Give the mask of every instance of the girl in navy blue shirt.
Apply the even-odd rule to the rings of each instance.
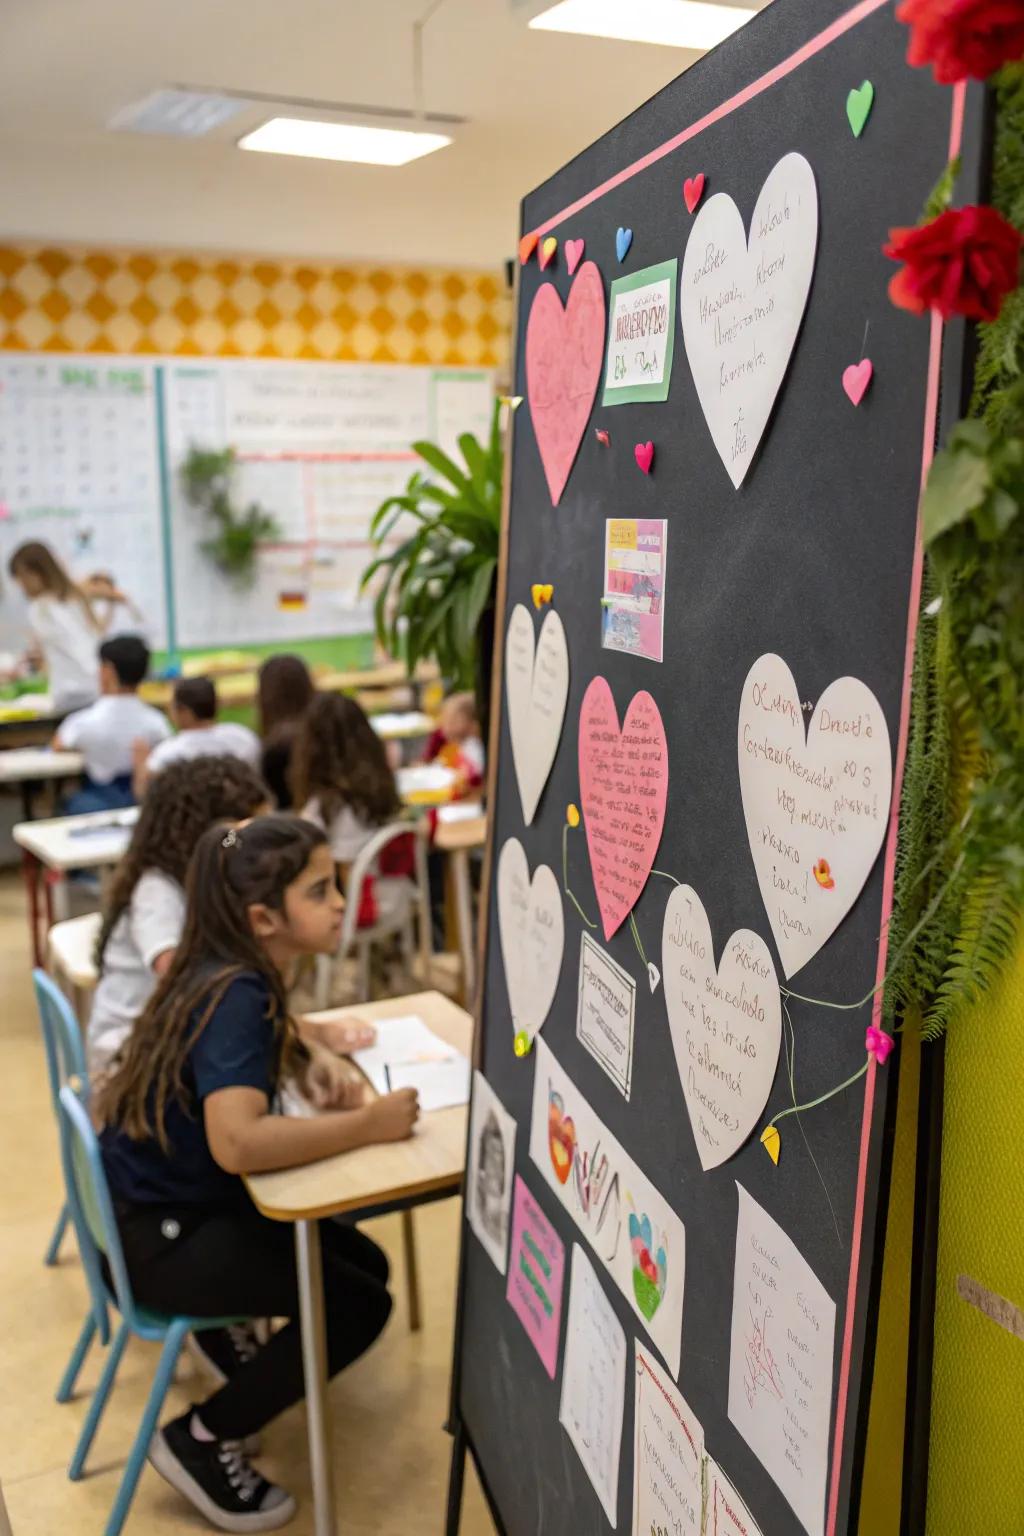
[[[311,1057],[287,1011],[286,987],[299,957],[337,951],[343,906],[324,832],[295,817],[275,814],[239,826],[212,828],[200,839],[189,871],[186,926],[173,962],[145,1010],[100,1098],[104,1159],[135,1296],[140,1303],[164,1313],[204,1316],[288,1317],[288,1324],[257,1349],[250,1333],[202,1331],[196,1340],[224,1384],[210,1399],[159,1429],[150,1452],[151,1463],[215,1525],[233,1531],[263,1531],[284,1525],[295,1511],[295,1499],[260,1476],[246,1459],[241,1443],[304,1394],[292,1229],[260,1216],[248,1196],[241,1175],[296,1166],[370,1143],[409,1137],[419,1112],[416,1094],[406,1089],[366,1103],[340,1084],[332,1093],[335,1107],[313,1118],[287,1118],[272,1112],[281,1078],[308,1073]],[[322,1232],[328,1362],[332,1376],[364,1352],[382,1331],[391,1309],[385,1254],[356,1228],[324,1222]]]

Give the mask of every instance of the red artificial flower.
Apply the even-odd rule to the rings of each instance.
[[[949,209],[923,226],[890,230],[890,243],[883,248],[886,256],[906,264],[890,281],[889,296],[898,307],[920,313],[931,307],[947,321],[953,314],[980,321],[995,321],[1005,297],[1019,285],[1022,236],[994,207],[972,205],[961,209]]]
[[[882,1030],[873,1025],[867,1027],[865,1041],[866,1049],[869,1055],[874,1056],[879,1065],[884,1065],[895,1044],[895,1039]]]
[[[902,0],[896,11],[897,18],[912,28],[907,61],[913,66],[932,65],[935,79],[942,84],[954,84],[966,78],[985,79],[1002,65],[1024,57],[1024,6],[1020,0]]]

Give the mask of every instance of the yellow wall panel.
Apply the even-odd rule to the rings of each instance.
[[[278,261],[176,253],[0,246],[0,349],[17,350],[286,358],[489,367],[507,373],[512,300],[500,272]]]

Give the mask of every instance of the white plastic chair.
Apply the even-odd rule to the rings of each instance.
[[[317,1011],[330,1006],[330,986],[333,966],[339,960],[355,954],[358,965],[357,995],[351,1001],[358,1003],[370,1001],[372,945],[399,935],[407,968],[412,975],[414,957],[418,948],[423,978],[429,978],[431,951],[431,923],[429,886],[427,870],[427,825],[425,821],[413,823],[402,821],[387,824],[374,834],[352,864],[347,883],[345,912],[339,948],[335,956],[319,956],[316,961],[315,994]],[[382,881],[375,868],[379,853],[396,839],[410,835],[414,838],[415,860],[415,877],[408,880],[409,900],[395,913],[382,913],[373,925],[361,928],[357,924],[366,875],[373,875],[379,887]]]

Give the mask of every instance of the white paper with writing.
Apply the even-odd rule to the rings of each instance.
[[[628,1101],[630,1096],[634,1032],[636,984],[633,978],[585,931],[581,937],[581,943],[576,1030],[577,1037],[617,1085]]]
[[[651,1536],[651,1532],[664,1532],[668,1536],[702,1536],[704,1436],[702,1426],[672,1382],[649,1353],[635,1339],[634,1488],[632,1536]]]
[[[723,1163],[739,1149],[755,1127],[772,1089],[781,1043],[781,998],[772,959],[764,939],[749,929],[736,930],[727,941],[717,970],[712,934],[704,905],[693,888],[684,884],[673,889],[665,911],[662,940],[662,979],[675,1058],[701,1163],[705,1171]]]
[[[674,1378],[679,1373],[685,1269],[685,1230],[678,1216],[608,1130],[561,1067],[541,1036],[535,1045],[534,1090],[530,1136],[530,1157],[565,1210],[569,1212],[668,1364]]]
[[[804,156],[790,152],[775,165],[761,189],[751,220],[749,242],[739,210],[731,197],[721,192],[705,201],[693,222],[684,256],[680,283],[679,308],[685,346],[698,395],[714,444],[736,489],[750,467],[784,377],[804,313],[815,263],[818,229],[818,200],[813,170]]]
[[[531,879],[525,851],[517,838],[509,838],[502,847],[497,866],[497,901],[500,944],[515,1033],[523,1030],[532,1042],[551,1008],[562,964],[564,944],[564,919],[561,893],[555,876],[548,865],[538,865]]]
[[[805,734],[801,702],[792,673],[781,657],[769,652],[752,665],[742,689],[738,724],[739,777],[747,831],[761,892],[787,979],[800,969],[820,949],[852,907],[877,858],[887,828],[892,787],[892,764],[889,732],[882,709],[871,690],[857,678],[846,676],[832,682],[818,700]]]
[[[506,1274],[510,1208],[515,1156],[516,1122],[507,1111],[482,1073],[474,1071],[470,1118],[469,1157],[465,1188],[466,1215],[471,1228],[502,1275]]]
[[[507,629],[505,656],[505,676],[512,755],[526,824],[530,826],[556,754],[562,730],[569,687],[569,656],[564,628],[556,611],[548,609],[535,642],[533,617],[523,604],[515,605]]]
[[[617,1521],[617,1498],[626,1377],[626,1337],[583,1248],[573,1243],[568,1314],[559,1419],[567,1431],[588,1474],[613,1529]]]
[[[728,1416],[777,1483],[809,1536],[822,1536],[824,1525],[836,1312],[835,1304],[783,1229],[737,1183],[738,1209],[731,1338]]]
[[[704,1536],[761,1536],[761,1532],[732,1484],[712,1458],[708,1457],[706,1463],[707,1512]]]

